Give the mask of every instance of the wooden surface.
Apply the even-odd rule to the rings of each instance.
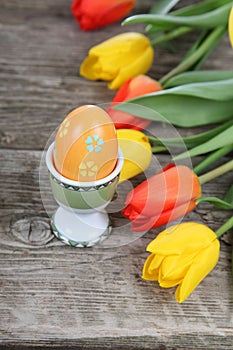
[[[231,231],[221,239],[221,255],[218,265],[183,304],[177,304],[174,298],[174,289],[161,289],[157,283],[143,281],[140,276],[143,264],[147,256],[145,249],[148,243],[161,230],[154,230],[140,238],[130,236],[128,223],[122,218],[119,211],[112,206],[111,216],[115,232],[120,234],[124,245],[117,247],[104,247],[89,249],[75,249],[64,245],[51,234],[48,214],[54,206],[47,182],[47,172],[43,165],[43,151],[54,132],[69,110],[76,106],[88,103],[105,104],[110,102],[116,92],[108,90],[106,82],[91,82],[79,76],[79,67],[90,47],[116,34],[130,30],[142,31],[142,26],[120,27],[119,23],[94,32],[81,32],[70,12],[70,0],[1,0],[0,23],[1,66],[0,75],[0,180],[1,186],[0,199],[0,349],[154,349],[196,349],[232,349],[233,339],[233,287],[231,271]],[[154,64],[150,71],[151,76],[158,79],[179,61],[190,40],[186,37],[176,43],[178,52],[174,55],[156,47]],[[218,210],[202,204],[187,219],[203,222],[215,230],[230,216],[229,212]],[[204,66],[209,69],[232,69],[232,51],[227,36]],[[232,172],[203,186],[204,194],[222,196],[232,181]],[[147,12],[154,0],[138,1],[134,13]],[[165,165],[169,160],[169,156],[158,156],[160,164]],[[128,185],[120,189],[122,197],[128,192]],[[194,130],[179,130],[183,134],[192,134]],[[152,129],[156,130],[157,126],[152,125]],[[142,181],[139,176],[135,181]]]

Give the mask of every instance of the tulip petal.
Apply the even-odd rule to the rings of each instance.
[[[200,251],[198,255],[194,258],[193,263],[190,268],[182,282],[177,289],[175,294],[177,302],[181,303],[187,298],[198,285],[215,266],[218,262],[220,251],[220,245],[217,237],[213,243],[207,248]]]
[[[194,202],[190,202],[192,203],[185,203],[176,207],[169,211],[169,210],[161,212],[161,213],[151,217],[144,216],[140,213],[136,214],[134,219],[129,218],[135,221],[132,221],[132,227],[133,227],[135,231],[139,231],[148,230],[161,226],[184,216],[191,211],[196,207],[196,203]]]
[[[103,80],[112,81],[109,86],[113,89],[118,88],[126,82],[130,78],[145,72],[149,69],[153,61],[153,55],[154,51],[148,38],[143,34],[135,32],[129,32],[127,33],[120,34],[101,43],[91,48],[89,52],[89,56],[83,62],[80,69],[80,74],[85,77],[92,80],[102,79]]]
[[[118,20],[124,16],[132,9],[135,4],[135,0],[111,0],[113,1],[105,0],[87,0],[89,1],[81,0],[74,0],[71,7],[73,15],[77,20],[81,29],[85,31],[94,29],[102,27],[112,23]]]
[[[141,232],[150,230],[153,226],[154,222],[154,218],[153,217],[149,217],[149,218],[145,216],[140,215],[138,218],[138,212],[137,215],[136,214],[134,219],[131,215],[129,217],[131,221],[131,223],[132,231],[137,232]],[[122,213],[127,217],[125,214],[125,212]],[[137,211],[133,212],[136,213],[136,212]]]
[[[110,80],[114,78],[114,77],[117,73],[117,71],[113,69],[109,70],[104,70],[102,65],[97,55],[89,55],[83,62],[81,65],[80,70],[80,75],[86,77],[87,79],[94,80],[102,79],[105,80]]]
[[[195,200],[201,196],[201,187],[197,177],[190,168],[181,165],[170,168],[163,172],[159,172],[136,187],[132,192],[133,196],[129,202],[126,197],[126,204],[130,206],[133,204],[137,211],[143,215],[148,217],[153,216],[157,219],[165,212],[170,212],[175,208],[187,203],[196,201]],[[185,211],[183,215],[187,212]],[[131,196],[130,192],[129,196]]]
[[[165,281],[177,281],[177,280],[181,281],[185,276],[188,270],[193,262],[193,260],[198,253],[199,252],[195,252],[192,254],[172,255],[168,256],[164,259],[162,264],[161,267],[161,273],[160,278]]]
[[[111,117],[114,123],[116,128],[121,129],[127,128],[139,130],[145,129],[152,121],[142,118],[136,117],[130,114],[122,112],[112,108],[120,102],[126,101],[126,100],[152,92],[154,92],[162,90],[162,86],[155,80],[146,75],[140,74],[133,78],[128,79],[124,85],[118,90],[115,96],[106,111]]]
[[[164,256],[160,255],[154,255],[153,253],[153,258],[151,262],[149,268],[148,266],[148,271],[151,273],[159,269],[164,259]]]
[[[169,255],[186,253],[187,254],[191,254],[197,250],[199,250],[209,246],[216,238],[216,234],[208,227],[204,225],[193,222],[187,222],[181,224],[172,226],[165,230],[165,234],[161,235],[161,233],[148,245],[147,250],[156,254]]]
[[[154,53],[154,52],[151,46],[148,46],[141,55],[134,60],[132,60],[130,65],[121,65],[121,68],[118,75],[108,85],[109,89],[116,89],[122,86],[129,78],[134,77],[140,74],[146,73],[149,69],[153,61]]]
[[[146,75],[141,74],[132,79],[128,87],[128,93],[126,98],[124,99],[130,99],[153,92],[160,91],[162,90],[162,87],[159,82],[153,79]]]
[[[174,287],[178,285],[182,282],[182,279],[172,280],[163,280],[162,277],[159,277],[158,280],[160,287],[165,288],[170,288]]]
[[[117,129],[117,136],[119,145],[123,153],[124,158],[124,162],[122,170],[121,170],[119,182],[121,182],[131,178],[137,175],[146,170],[150,163],[152,155],[151,148],[150,144],[146,135],[140,131],[129,129]]]
[[[154,254],[151,254],[146,260],[143,267],[142,276],[143,279],[148,280],[156,281],[158,278],[158,271],[159,265],[158,258],[156,258]],[[163,258],[164,257],[161,257],[161,261]],[[153,263],[154,259],[156,261]],[[151,266],[152,264],[153,268]]]

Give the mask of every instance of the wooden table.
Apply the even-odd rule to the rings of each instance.
[[[76,106],[89,103],[100,104],[109,103],[116,92],[108,90],[106,82],[91,82],[79,76],[79,68],[90,47],[116,34],[130,30],[142,31],[142,26],[121,27],[118,23],[94,32],[81,32],[70,12],[71,1],[63,0],[1,0],[0,23],[1,64],[0,137],[1,176],[0,237],[0,349],[129,349],[209,349],[233,349],[233,287],[231,271],[231,231],[221,239],[221,255],[218,265],[183,304],[178,304],[174,297],[174,289],[162,289],[155,283],[142,280],[140,276],[143,264],[148,254],[145,249],[147,245],[159,230],[153,230],[132,243],[115,248],[77,249],[64,245],[51,234],[49,217],[40,195],[39,174],[42,173],[42,193],[49,192],[41,164],[42,155],[48,141],[69,110]],[[159,48],[155,48],[155,60],[149,74],[158,79],[180,60],[189,42],[188,36],[177,42],[178,51],[175,55]],[[216,230],[232,214],[201,204],[187,219],[201,222]],[[204,66],[209,69],[232,69],[232,51],[227,36]],[[232,172],[203,186],[204,194],[216,195],[222,198],[232,180]],[[154,0],[138,1],[134,13],[147,12]],[[122,218],[118,212],[111,214],[114,227],[120,226]],[[169,160],[169,156],[158,156],[159,162],[165,165]],[[192,134],[195,130],[180,130],[184,134]]]

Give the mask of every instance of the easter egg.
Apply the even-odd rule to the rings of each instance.
[[[109,116],[104,110],[97,106],[93,105],[86,105],[77,108],[70,112],[62,122],[56,135],[53,156],[54,165],[57,171],[63,176],[69,179],[81,182],[88,182],[98,180],[104,178],[113,171],[117,161],[118,147],[118,143],[114,124]]]

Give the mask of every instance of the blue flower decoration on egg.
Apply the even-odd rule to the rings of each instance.
[[[86,147],[89,152],[100,152],[102,150],[102,146],[104,143],[103,138],[100,138],[99,135],[94,134],[92,137],[90,136],[87,137],[85,141],[85,142],[87,145]]]

